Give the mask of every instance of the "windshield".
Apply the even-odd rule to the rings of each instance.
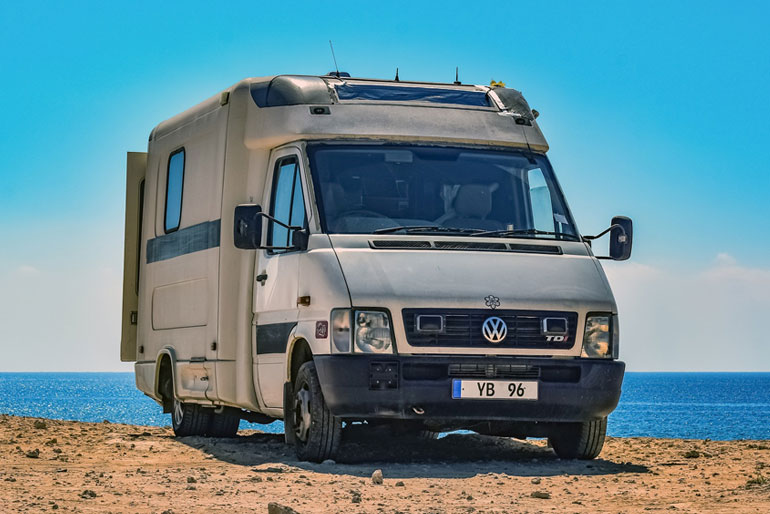
[[[328,233],[359,234],[386,233],[430,233],[561,239],[577,240],[578,233],[547,159],[544,155],[523,151],[387,144],[377,145],[316,144],[307,147],[323,230]]]

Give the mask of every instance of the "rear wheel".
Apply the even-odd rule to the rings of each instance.
[[[211,417],[211,409],[206,409],[197,404],[183,403],[175,397],[173,401],[172,421],[172,425],[174,432],[177,437],[195,436],[205,436],[209,428]]]
[[[209,427],[207,432],[210,437],[231,438],[236,436],[240,422],[240,414],[237,409],[226,407],[220,413],[214,412],[211,416]]]
[[[607,417],[582,423],[573,423],[565,424],[549,437],[549,441],[558,457],[565,459],[579,459],[588,460],[596,458],[601,452],[605,439],[607,424]]]
[[[304,460],[318,462],[335,457],[341,437],[342,425],[340,419],[333,416],[326,405],[321,389],[314,362],[305,362],[299,369],[293,389],[292,412],[286,416],[291,416],[291,420],[287,425],[293,430],[296,452],[299,459]]]

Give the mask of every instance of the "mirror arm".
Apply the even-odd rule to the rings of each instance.
[[[261,212],[257,215],[264,217],[273,222],[289,230],[295,231],[304,230],[304,227],[298,226],[292,226],[285,223],[269,215],[264,212]],[[278,247],[274,248],[278,250]]]
[[[583,236],[583,239],[591,241],[599,238],[606,234],[615,228],[619,228],[623,232],[623,236],[627,236],[625,229],[622,225],[618,224],[614,224],[608,228],[597,235],[593,236]]]

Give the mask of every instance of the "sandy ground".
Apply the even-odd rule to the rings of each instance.
[[[558,460],[542,441],[521,442],[509,439],[456,434],[437,440],[395,440],[378,435],[373,442],[349,432],[337,463],[313,464],[298,462],[280,435],[242,431],[236,439],[222,440],[195,437],[175,439],[168,428],[45,420],[0,415],[0,512],[143,512],[168,513],[243,511],[266,512],[271,501],[304,513],[324,512],[413,513],[574,512],[770,512],[770,441],[715,441],[638,438],[609,438],[599,459],[587,462]],[[381,469],[384,483],[375,485],[371,474]]]

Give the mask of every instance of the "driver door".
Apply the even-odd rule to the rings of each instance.
[[[290,334],[296,325],[298,317],[298,289],[299,259],[304,252],[290,248],[293,231],[268,220],[265,244],[273,249],[259,249],[256,261],[254,295],[254,329],[257,388],[266,407],[278,408],[282,407],[285,372],[285,353]],[[287,225],[305,227],[307,218],[305,208],[302,166],[299,149],[287,148],[274,153],[263,205],[268,206],[267,213]]]

